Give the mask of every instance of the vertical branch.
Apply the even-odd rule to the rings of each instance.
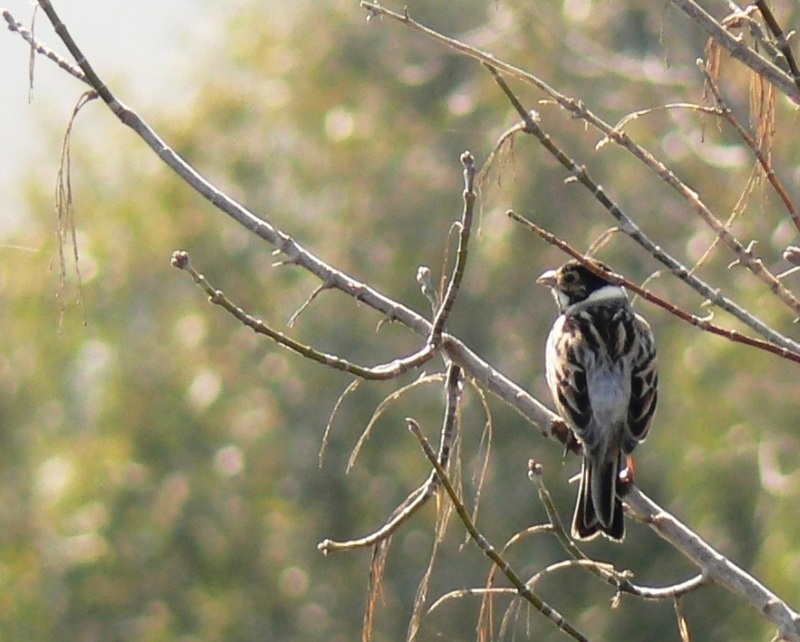
[[[496,564],[513,585],[519,595],[534,607],[541,614],[558,628],[580,642],[589,642],[588,638],[576,628],[557,611],[539,597],[520,577],[504,558],[498,554],[495,548],[477,528],[471,519],[466,508],[461,501],[445,470],[438,462],[436,454],[423,434],[419,425],[414,419],[408,418],[407,422],[409,428],[418,439],[421,446],[453,504],[462,522],[473,540],[484,553],[488,557]]]
[[[477,197],[474,190],[476,170],[473,156],[468,150],[461,155],[461,161],[464,168],[464,177],[465,187],[463,193],[464,207],[460,224],[458,248],[453,273],[448,285],[445,295],[432,323],[430,338],[430,343],[437,347],[441,342],[441,336],[446,322],[452,310],[464,275],[468,252],[468,245],[474,214],[474,205]]]
[[[762,16],[767,26],[777,42],[778,47],[786,62],[797,86],[800,90],[800,70],[788,42],[788,37],[785,35],[778,22],[765,0],[755,0],[755,4]]]
[[[445,407],[437,460],[442,469],[448,470],[453,446],[460,404],[464,388],[464,381],[463,372],[459,366],[449,364],[445,380]],[[407,640],[411,642],[416,639],[425,606],[437,551],[441,538],[445,532],[451,510],[440,505],[433,546],[428,566],[418,587],[414,602],[412,615],[409,625]],[[439,477],[433,472],[430,479],[431,493],[438,489],[439,483]]]

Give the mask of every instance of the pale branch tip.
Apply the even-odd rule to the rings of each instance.
[[[177,250],[172,254],[171,261],[171,265],[176,268],[182,270],[187,268],[190,264],[190,258],[188,252],[181,250]]]
[[[800,266],[800,247],[791,245],[784,250],[783,255],[784,260],[796,266]]]
[[[476,168],[473,155],[468,151],[464,151],[460,157],[464,170],[463,210],[459,225],[458,246],[456,252],[456,261],[444,295],[433,319],[429,336],[429,343],[437,347],[441,344],[442,336],[445,326],[454,306],[465,272],[468,255],[468,248],[474,216],[474,205],[476,200],[475,187]]]
[[[79,68],[71,64],[51,49],[47,47],[37,40],[29,30],[20,22],[16,20],[8,10],[3,9],[2,14],[8,25],[9,31],[16,32],[27,42],[31,45],[32,53],[37,53],[45,56],[55,63],[61,68],[69,73],[77,79],[83,82],[88,83],[86,76]],[[29,65],[29,82],[32,86],[32,59]]]

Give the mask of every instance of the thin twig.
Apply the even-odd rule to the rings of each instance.
[[[118,108],[122,108],[121,103],[118,103],[111,93],[96,73],[74,41],[66,26],[60,19],[54,9],[50,0],[37,0],[39,5],[44,10],[56,33],[65,45],[69,51],[76,63],[81,69],[86,78],[86,80],[107,104],[114,109],[113,105]]]
[[[293,313],[287,322],[287,327],[292,328],[302,312],[304,312],[322,291],[330,287],[325,284],[319,284],[312,292],[299,308]]]
[[[599,127],[607,136],[599,145],[610,139],[626,148],[690,203],[708,226],[713,230],[735,255],[740,263],[748,269],[768,287],[796,316],[800,316],[800,303],[789,290],[781,284],[754,253],[751,245],[745,245],[734,236],[700,199],[698,195],[681,181],[663,164],[642,147],[632,141],[625,132],[611,128],[597,118],[586,119]],[[485,65],[525,123],[521,130],[532,135],[565,167],[571,171],[576,179],[591,190],[594,197],[604,205],[612,215],[620,210],[605,194],[604,190],[589,177],[585,167],[579,166],[561,150],[541,128],[531,112],[527,111],[497,70],[492,65]],[[668,261],[661,248],[650,243],[646,246],[639,240],[643,237],[640,233],[634,236],[633,231],[640,232],[638,227],[631,227],[632,221],[628,218],[623,224],[623,231],[646,247],[652,246],[651,255],[672,269],[678,277],[691,285],[688,272],[684,278],[676,270],[672,260]],[[740,316],[744,322],[744,317],[751,316],[747,323],[775,343],[785,345],[780,340],[789,341],[784,337],[778,338],[777,334],[770,329],[769,336],[752,325],[752,316],[747,313]],[[583,106],[581,113],[590,114]],[[800,343],[795,346],[800,352]]]
[[[515,588],[505,587],[487,587],[482,588],[469,588],[454,590],[444,594],[437,599],[428,609],[428,615],[447,601],[464,597],[477,596],[482,596],[484,600],[488,597],[496,595],[508,595],[517,596],[518,592]]]
[[[188,254],[184,251],[175,251],[171,262],[174,267],[188,272],[192,278],[207,294],[210,302],[223,308],[243,324],[259,334],[263,334],[282,346],[307,358],[337,370],[347,372],[367,380],[387,380],[396,378],[406,372],[422,365],[431,359],[437,351],[433,344],[426,344],[418,351],[406,357],[393,360],[389,363],[371,367],[360,366],[338,356],[324,353],[299,342],[268,326],[262,321],[248,314],[240,307],[231,302],[223,292],[213,287],[206,278],[191,265]]]
[[[602,580],[614,587],[619,592],[649,600],[673,599],[678,596],[684,595],[707,583],[707,579],[702,573],[683,581],[664,587],[650,587],[636,584],[631,581],[628,573],[616,570],[612,565],[588,558],[579,548],[569,536],[557,511],[554,503],[543,481],[541,465],[531,459],[528,464],[528,475],[536,487],[540,499],[546,511],[553,532],[567,552],[577,561],[586,562],[585,567]]]
[[[431,328],[430,342],[437,347],[441,342],[441,336],[456,299],[466,267],[469,240],[474,216],[474,207],[476,196],[474,187],[476,171],[474,157],[468,150],[461,155],[461,162],[464,168],[464,181],[465,185],[463,193],[464,206],[459,228],[459,239],[455,265],[441,304],[433,320]]]
[[[684,321],[702,330],[724,337],[733,342],[740,343],[766,351],[796,363],[800,363],[800,352],[794,352],[765,341],[743,335],[735,330],[723,328],[711,323],[709,319],[696,316],[685,311],[680,308],[632,282],[620,275],[605,270],[593,260],[558,237],[510,210],[508,216],[525,226],[547,242],[557,247],[613,283],[622,285],[646,300],[658,306]]]
[[[774,37],[794,79],[796,85],[800,90],[800,71],[791,48],[788,43],[788,39],[784,34],[777,20],[765,0],[755,0],[755,4],[762,16],[770,31]]]
[[[422,432],[418,423],[413,419],[407,418],[408,427],[418,439],[426,456],[434,468],[442,485],[453,503],[462,522],[472,538],[485,555],[489,557],[501,570],[515,588],[520,597],[526,600],[553,624],[576,640],[587,641],[588,638],[567,621],[562,615],[546,603],[530,589],[503,557],[499,555],[482,533],[477,529],[451,483],[445,470],[439,465],[435,453]]]
[[[430,474],[426,481],[410,493],[406,498],[390,515],[382,527],[363,537],[341,541],[333,540],[326,538],[316,546],[325,556],[331,553],[356,550],[373,546],[385,541],[403,524],[423,507],[435,493],[437,485],[435,474]]]
[[[765,176],[772,186],[786,208],[796,228],[800,231],[800,214],[777,176],[770,160],[764,153],[757,142],[744,128],[735,117],[723,98],[720,90],[703,62],[698,60],[698,65],[705,78],[707,85],[711,91],[718,106],[721,116],[731,124],[745,143],[749,147],[761,166]]]
[[[51,49],[42,44],[25,28],[23,24],[16,20],[9,11],[3,9],[2,14],[8,25],[8,29],[19,34],[25,41],[29,43],[36,52],[45,56],[74,77],[83,82],[89,84],[85,74],[77,67],[71,64]]]
[[[382,527],[362,538],[344,541],[324,540],[318,544],[318,549],[325,554],[373,546],[388,538],[404,523],[430,500],[437,491],[439,484],[438,478],[434,469],[429,475],[425,482],[409,494],[407,498],[395,509]],[[446,470],[449,465],[454,436],[454,429],[461,394],[463,390],[461,369],[457,366],[451,365],[448,369],[446,381],[447,400],[440,439],[437,461],[442,468]]]
[[[721,115],[719,109],[694,103],[670,103],[634,111],[628,114],[621,119],[613,126],[614,130],[619,131],[628,124],[644,116],[653,114],[662,111],[683,110],[693,112],[699,112],[702,114]],[[611,140],[606,138],[597,143],[596,149],[599,149]]]
[[[356,378],[346,387],[337,400],[330,414],[324,430],[318,455],[318,467],[322,467],[334,421],[346,397],[360,386],[362,379]]]

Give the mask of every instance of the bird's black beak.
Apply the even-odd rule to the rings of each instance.
[[[557,271],[553,269],[543,272],[536,280],[536,283],[542,285],[553,288],[557,285]]]

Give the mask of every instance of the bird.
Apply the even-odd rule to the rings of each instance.
[[[611,540],[621,542],[625,534],[622,504],[617,488],[620,472],[627,469],[632,474],[631,452],[647,435],[656,409],[658,393],[657,356],[654,335],[648,322],[633,310],[624,287],[609,281],[576,260],[570,260],[559,268],[546,271],[538,277],[537,283],[550,287],[557,304],[559,314],[548,335],[545,352],[546,380],[558,412],[582,445],[583,456],[579,487],[571,531],[574,539],[590,540],[601,534]],[[610,274],[610,268],[599,261],[594,262]]]

